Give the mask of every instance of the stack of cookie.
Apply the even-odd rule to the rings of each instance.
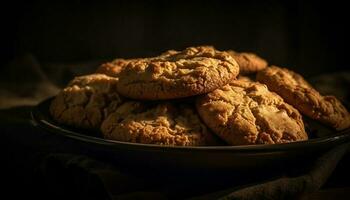
[[[52,102],[50,112],[54,120],[62,124],[99,131],[107,139],[129,142],[151,144],[187,146],[273,144],[293,142],[308,139],[301,113],[311,118],[319,121],[337,130],[342,130],[350,127],[350,115],[343,105],[334,96],[322,96],[299,75],[289,70],[273,66],[269,67],[265,60],[251,53],[239,53],[232,51],[219,51],[210,46],[189,47],[182,51],[170,50],[156,57],[132,59],[118,59],[100,66],[94,74],[78,77],[71,81],[56,97]],[[257,82],[244,76],[257,73]]]

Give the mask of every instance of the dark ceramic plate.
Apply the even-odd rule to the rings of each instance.
[[[335,146],[345,142],[350,141],[350,129],[340,132],[336,132],[326,128],[310,120],[306,122],[308,131],[313,133],[310,140],[285,144],[263,145],[227,146],[182,147],[131,143],[108,140],[99,137],[98,134],[84,130],[63,126],[53,121],[48,112],[52,98],[44,101],[37,105],[32,111],[33,125],[48,132],[57,134],[72,139],[76,142],[80,143],[84,143],[84,148],[88,148],[96,154],[125,165],[137,167],[145,166],[153,168],[160,168],[193,169],[218,170],[245,170],[269,168],[279,166],[282,164],[301,162],[312,159],[317,158],[318,155]]]

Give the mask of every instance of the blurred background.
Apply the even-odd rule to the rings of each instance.
[[[55,3],[47,1],[34,1],[14,0],[1,6],[0,18],[2,26],[2,32],[0,50],[1,66],[4,66],[16,58],[25,55],[31,55],[42,65],[57,63],[73,63],[91,61],[104,61],[119,57],[129,58],[156,55],[168,49],[175,49],[180,50],[190,46],[206,44],[213,45],[220,50],[231,49],[239,51],[252,51],[267,59],[269,63],[294,69],[307,77],[324,73],[347,69],[347,45],[349,38],[346,31],[348,23],[347,16],[347,6],[343,3],[331,1],[317,2],[297,0],[293,1],[173,1],[169,2],[155,1],[134,1],[130,0],[114,1],[86,1],[72,0],[67,3]]]

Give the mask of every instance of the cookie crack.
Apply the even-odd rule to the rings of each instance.
[[[256,115],[257,115],[252,109],[252,102],[259,104],[258,103],[257,101],[256,101],[247,94],[246,95],[245,97],[249,100],[248,101],[247,106],[251,112],[254,118],[253,120],[254,124],[257,129],[258,133],[258,136],[257,134],[254,140],[254,144],[255,142],[256,144],[259,137],[261,133],[262,135],[262,127],[261,125],[258,121]],[[257,107],[255,106],[254,106],[253,109]]]

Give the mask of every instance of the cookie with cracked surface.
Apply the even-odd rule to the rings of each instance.
[[[118,92],[123,95],[135,99],[151,100],[168,99],[172,99],[192,96],[209,92],[226,84],[237,76],[239,72],[239,67],[235,60],[226,52],[221,52],[209,47],[192,47],[168,56],[155,58],[150,60],[141,60],[129,63],[125,69],[119,75]]]
[[[106,74],[106,75],[114,77],[118,77],[120,72],[131,62],[134,62],[140,60],[148,60],[152,59],[165,57],[178,53],[177,51],[173,50],[168,50],[160,55],[160,56],[149,58],[138,58],[128,59],[118,58],[110,62],[104,63],[97,68],[96,73]]]
[[[292,105],[302,113],[311,118],[319,121],[337,130],[343,130],[350,127],[350,115],[348,111],[336,97],[332,96],[323,96],[317,91],[300,75],[290,70],[274,66],[272,66],[261,71],[257,74],[257,80],[267,85],[270,90],[274,91],[284,98],[286,102]]]
[[[211,130],[228,143],[232,145],[270,144],[285,143],[308,139],[301,116],[297,110],[290,105],[284,102],[282,98],[275,93],[268,90],[267,86],[256,82],[242,81],[233,81],[229,84],[197,98],[196,103],[197,110],[201,118],[208,126]]]
[[[119,141],[139,143],[178,146],[200,146],[213,144],[213,137],[204,124],[200,120],[195,110],[188,105],[177,105],[170,103],[151,103],[132,101],[128,101],[123,104],[102,123],[101,130],[105,138]]]
[[[119,74],[122,70],[129,62],[139,60],[137,59],[125,59],[119,58],[110,62],[104,63],[97,68],[96,73],[104,74],[110,76],[114,77],[118,77]]]
[[[237,52],[232,50],[228,50],[230,51],[227,51],[237,62],[239,66],[240,70],[240,74],[251,74],[261,70],[267,67],[268,65],[267,61],[257,55],[253,53],[245,52]]]
[[[54,120],[60,123],[80,128],[93,129],[99,129],[102,122],[110,112],[114,111],[122,102],[122,98],[116,91],[116,86],[119,79],[100,74],[94,74],[77,77],[70,82],[67,87],[62,90],[55,98],[50,105],[50,113]]]

